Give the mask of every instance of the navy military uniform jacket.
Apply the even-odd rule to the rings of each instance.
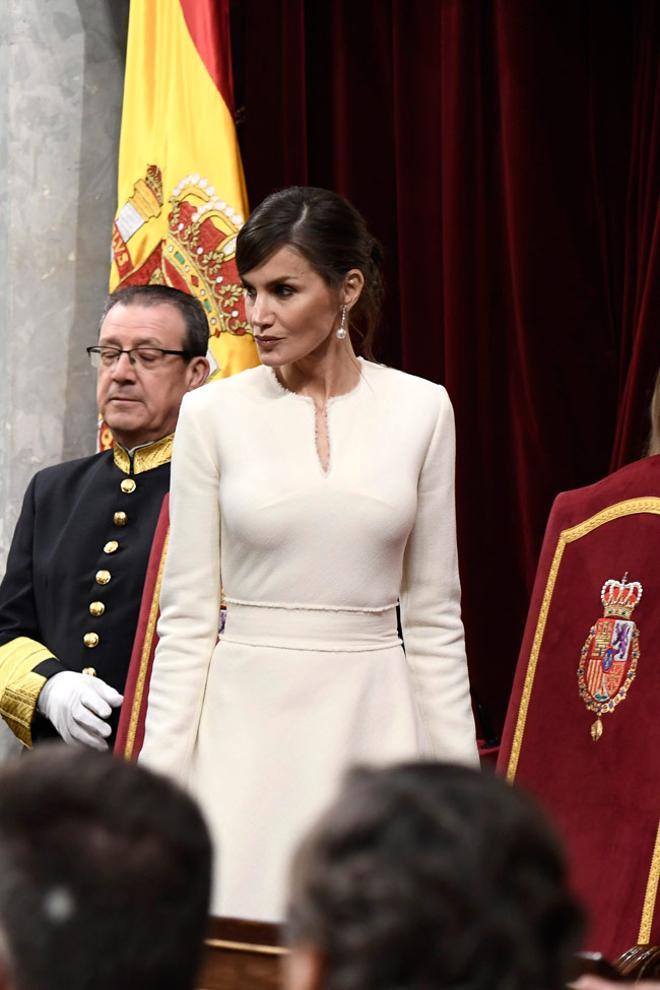
[[[0,713],[20,741],[29,746],[35,739],[57,735],[53,726],[35,710],[39,693],[47,678],[64,669],[95,674],[123,693],[132,648],[152,539],[164,496],[169,489],[172,436],[136,449],[132,456],[121,447],[42,470],[36,474],[28,487],[10,550],[5,577],[0,586]],[[112,724],[114,733],[119,712],[115,710]]]

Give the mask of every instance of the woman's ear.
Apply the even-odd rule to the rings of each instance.
[[[344,277],[343,288],[343,303],[350,310],[358,300],[363,289],[365,280],[362,271],[356,268],[348,271]]]

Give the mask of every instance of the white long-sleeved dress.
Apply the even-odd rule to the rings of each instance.
[[[142,762],[181,781],[200,799],[215,841],[217,857],[213,913],[274,921],[282,917],[289,855],[299,837],[331,798],[344,770],[354,762],[381,763],[422,756],[477,763],[465,657],[455,536],[453,411],[444,387],[361,359],[361,380],[353,391],[328,402],[329,466],[324,472],[317,454],[313,400],[284,390],[272,369],[261,366],[188,394],[182,407],[172,461],[171,534],[161,598],[160,638],[150,688]],[[226,630],[217,638],[221,585],[227,606]],[[400,604],[405,654],[397,634],[396,603]]]

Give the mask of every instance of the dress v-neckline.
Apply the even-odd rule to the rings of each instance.
[[[330,422],[329,411],[336,404],[352,397],[360,390],[365,380],[365,363],[363,357],[357,357],[360,367],[360,376],[355,386],[348,391],[334,396],[330,396],[323,407],[318,407],[311,396],[304,395],[288,389],[280,380],[274,368],[266,367],[269,379],[277,392],[281,395],[304,402],[312,407],[314,418],[314,437],[315,459],[323,477],[328,478],[330,474],[334,458],[330,434]],[[324,427],[327,443],[327,462],[322,459],[319,443],[322,427]]]

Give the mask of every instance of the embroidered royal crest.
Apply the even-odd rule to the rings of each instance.
[[[639,581],[629,582],[627,572],[621,581],[610,579],[605,582],[601,590],[601,601],[604,607],[604,613],[591,628],[589,635],[582,649],[577,675],[580,695],[588,711],[596,713],[598,717],[591,727],[592,740],[598,741],[603,733],[602,716],[612,712],[624,700],[635,677],[640,654],[638,629],[631,616],[642,595],[642,585]]]

